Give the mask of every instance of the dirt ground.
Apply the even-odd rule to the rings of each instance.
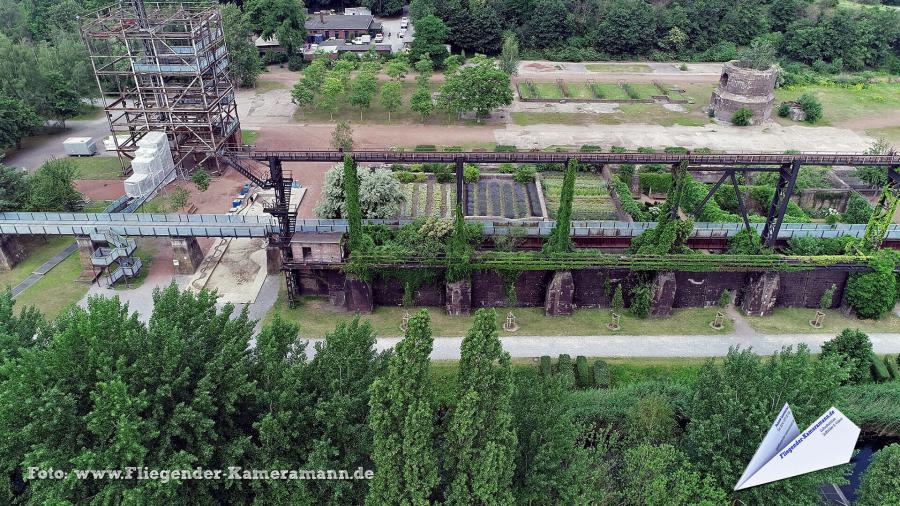
[[[388,125],[352,125],[355,149],[385,149],[398,146],[413,146],[419,144],[458,145],[469,145],[494,142],[495,127],[487,126]],[[331,149],[330,142],[334,126],[329,124],[297,124],[260,128],[257,146],[264,149],[326,150]]]
[[[75,180],[75,186],[77,190],[90,200],[114,200],[120,197],[124,194],[124,187],[122,178],[112,180]]]

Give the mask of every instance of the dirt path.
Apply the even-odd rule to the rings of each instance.
[[[114,200],[120,197],[124,194],[124,185],[122,179],[115,179],[111,180],[75,180],[75,188],[87,198],[94,200]]]
[[[840,122],[837,126],[857,131],[863,131],[874,128],[884,128],[896,126],[900,126],[900,109],[888,109],[880,112],[878,116],[873,116],[854,118]]]
[[[473,145],[494,142],[497,126],[449,126],[427,125],[352,125],[354,142],[354,147],[358,149],[385,149],[397,146],[414,146],[418,144],[457,145]],[[260,129],[257,146],[272,149],[331,149],[330,143],[334,125],[328,124],[295,124],[264,127]]]

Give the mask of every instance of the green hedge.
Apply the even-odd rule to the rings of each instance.
[[[587,359],[585,356],[578,355],[576,358],[575,364],[576,384],[580,389],[589,388],[593,386],[592,384],[590,370]]]
[[[877,357],[873,357],[870,368],[873,381],[877,383],[882,383],[891,380],[891,376],[884,361]]]
[[[573,364],[570,355],[566,354],[561,354],[558,359],[557,366],[557,371],[560,376],[567,385],[571,386],[575,384],[575,377]]]
[[[607,388],[611,386],[611,374],[607,363],[601,359],[597,359],[593,365],[593,378],[594,386],[598,388]]]
[[[518,150],[516,146],[510,145],[497,145],[494,150],[496,152],[517,152]]]
[[[552,361],[550,356],[544,355],[540,357],[539,364],[539,371],[543,377],[550,377],[552,374]]]
[[[419,152],[436,152],[437,150],[436,146],[434,145],[421,144],[415,146],[414,151]]]
[[[652,191],[664,193],[668,193],[671,189],[673,180],[671,174],[667,173],[647,173],[641,172],[639,175],[639,185],[642,193],[647,193],[648,191]]]
[[[610,192],[618,198],[623,210],[628,214],[636,221],[649,221],[650,218],[643,208],[632,196],[627,184],[617,177],[611,180]]]
[[[900,379],[900,368],[895,357],[888,355],[884,355],[883,359],[885,366],[892,380],[896,380]]]

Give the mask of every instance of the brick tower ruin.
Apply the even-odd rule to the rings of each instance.
[[[742,66],[739,61],[733,60],[724,64],[718,87],[713,91],[709,106],[710,115],[719,121],[730,122],[733,115],[739,108],[749,108],[753,113],[751,124],[761,124],[770,120],[774,99],[774,91],[777,75],[777,70],[774,66],[764,70],[758,70]]]

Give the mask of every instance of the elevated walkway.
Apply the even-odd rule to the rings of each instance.
[[[93,213],[34,213],[9,212],[0,214],[0,235],[82,235],[86,236],[107,231],[123,236],[167,236],[190,237],[265,237],[274,231],[277,227],[275,220],[265,215],[251,215],[171,214]]]

